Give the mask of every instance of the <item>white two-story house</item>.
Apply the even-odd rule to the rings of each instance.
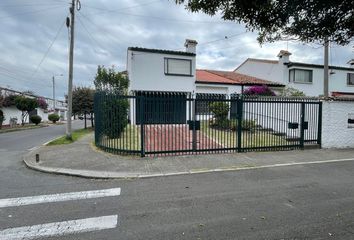
[[[308,96],[319,96],[324,94],[324,69],[323,65],[294,62],[290,61],[290,57],[291,53],[282,49],[277,56],[278,60],[259,59],[249,58],[234,70],[234,72],[256,77],[277,82],[304,92]],[[354,96],[354,67],[329,66],[329,91],[331,96]],[[354,62],[350,61],[351,66]]]
[[[185,43],[186,51],[176,51],[133,47],[129,47],[127,53],[127,73],[130,81],[129,92],[136,96],[142,96],[154,98],[155,97],[161,98],[168,97],[168,93],[181,98],[180,104],[168,106],[158,106],[169,101],[162,101],[154,103],[154,108],[149,110],[154,113],[149,114],[148,122],[153,123],[157,123],[162,119],[169,119],[174,123],[185,122],[186,117],[185,114],[188,110],[188,105],[185,99],[189,96],[197,97],[202,97],[206,94],[211,94],[221,97],[225,97],[230,94],[241,93],[245,87],[256,85],[267,85],[273,88],[282,88],[284,84],[268,81],[263,79],[242,74],[231,71],[202,70],[196,69],[196,41],[187,39]],[[131,118],[134,122],[134,115],[137,117],[135,122],[139,124],[140,108],[138,100],[135,107],[135,111],[131,111]],[[172,117],[163,116],[167,110]]]

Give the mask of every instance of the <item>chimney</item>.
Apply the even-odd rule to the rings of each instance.
[[[350,64],[348,65],[352,68],[354,68],[354,59],[352,59],[348,61],[347,64]]]
[[[198,44],[196,40],[186,39],[184,46],[186,47],[186,52],[192,53],[196,54],[196,45]]]
[[[292,55],[289,51],[285,50],[281,50],[278,54],[277,57],[279,58],[279,62],[282,63],[289,63],[290,61],[289,56]]]

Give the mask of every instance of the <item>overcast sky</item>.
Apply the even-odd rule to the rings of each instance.
[[[323,64],[323,46],[315,44],[304,44],[297,42],[278,42],[261,46],[256,41],[257,33],[247,32],[242,25],[231,22],[225,22],[218,16],[211,17],[204,14],[189,13],[182,5],[176,5],[173,0],[81,0],[81,10],[76,13],[75,55],[74,60],[74,86],[93,86],[93,80],[98,65],[115,66],[119,70],[126,70],[126,49],[131,46],[175,50],[183,50],[183,45],[186,38],[197,40],[197,68],[221,70],[233,70],[248,57],[259,58],[275,59],[280,49],[287,49],[293,53],[290,60]],[[67,90],[68,68],[68,30],[65,24],[65,20],[68,15],[69,0],[1,0],[0,7],[1,34],[0,47],[0,86],[22,91],[30,90],[39,95],[52,97],[52,75],[64,75],[56,77],[56,96],[62,99]],[[349,59],[353,58],[352,43],[347,46],[331,46],[330,64],[344,66]]]

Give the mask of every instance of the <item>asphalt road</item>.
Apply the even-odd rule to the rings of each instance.
[[[354,239],[354,162],[343,162],[249,170],[242,171],[134,180],[94,180],[52,175],[36,172],[25,168],[21,162],[21,157],[27,150],[52,138],[56,134],[61,135],[64,129],[55,128],[37,129],[24,132],[25,137],[17,132],[0,136],[0,239],[13,239],[3,237],[5,228],[19,231],[18,227],[35,226],[45,223],[55,223],[86,218],[79,226],[87,225],[87,219],[118,215],[118,226],[110,229],[68,235],[57,237],[46,237],[45,239],[187,239]],[[20,197],[104,189],[121,188],[121,194],[117,196],[55,202],[47,202],[33,205],[1,206],[2,199]],[[105,221],[97,219],[97,224],[105,225]],[[64,233],[69,227],[60,230]]]

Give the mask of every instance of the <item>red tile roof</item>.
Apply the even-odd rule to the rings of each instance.
[[[279,83],[265,80],[246,75],[230,71],[226,71],[206,70],[197,70],[196,73],[196,83],[214,84],[218,84],[241,85],[260,85],[279,86],[283,86],[285,85]]]

